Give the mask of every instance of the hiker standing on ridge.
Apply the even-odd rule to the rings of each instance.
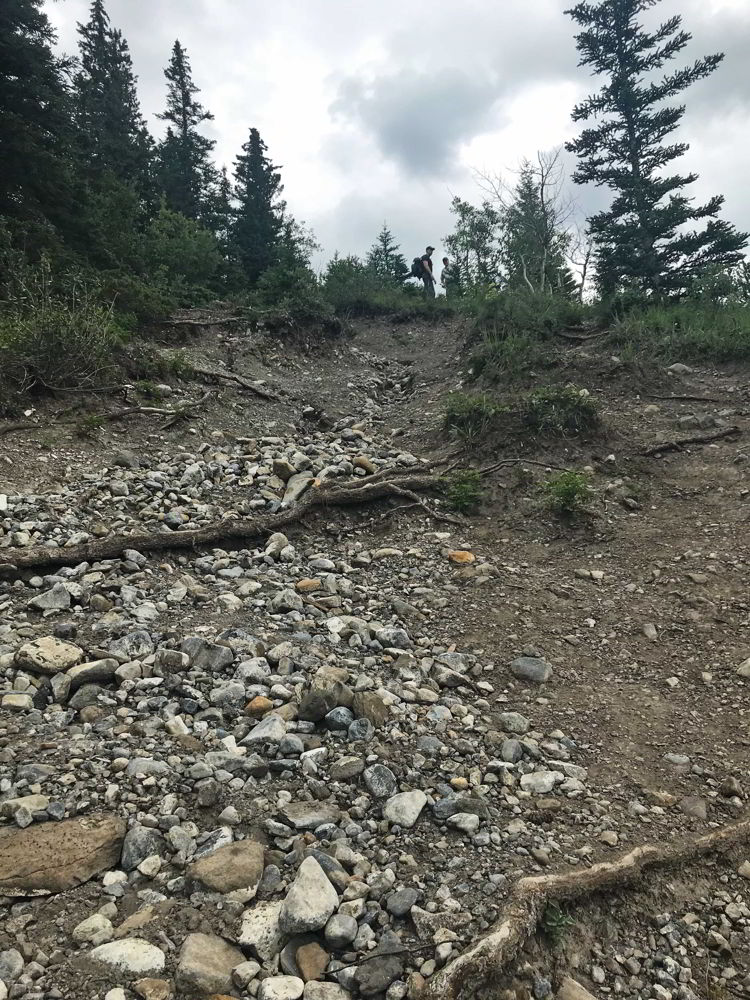
[[[445,257],[441,260],[443,265],[440,280],[441,286],[445,289],[446,297],[452,298],[460,294],[460,286],[458,269],[457,265],[451,265],[448,258]]]
[[[435,249],[433,246],[427,246],[424,254],[420,257],[414,259],[412,266],[412,275],[419,278],[423,281],[425,294],[426,298],[435,298],[435,279],[433,273],[433,269],[431,256]]]

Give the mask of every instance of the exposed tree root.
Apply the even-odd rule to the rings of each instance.
[[[38,422],[15,422],[6,425],[0,428],[0,436],[24,430],[32,429],[42,427]]]
[[[649,844],[636,848],[614,861],[596,864],[590,868],[553,875],[523,878],[516,884],[501,919],[496,923],[492,931],[442,970],[429,981],[422,995],[425,1000],[467,1000],[498,977],[537,927],[548,904],[568,900],[573,900],[609,889],[617,889],[633,884],[647,869],[694,862],[706,854],[726,850],[750,839],[750,820],[745,820],[701,837],[672,844]]]
[[[183,318],[172,318],[161,321],[161,325],[166,326],[208,327],[225,325],[241,321],[242,317],[236,316],[227,316],[225,317],[216,317],[207,319]]]
[[[671,395],[662,395],[647,393],[644,398],[665,401],[693,401],[717,403],[722,401],[715,397],[711,397],[687,394],[681,395],[677,394]]]
[[[280,401],[280,396],[266,389],[236,373],[228,371],[220,371],[213,369],[198,367],[192,364],[191,369],[195,374],[204,376],[210,378],[223,379],[228,381],[232,381],[263,399],[269,401]]]
[[[11,574],[22,569],[61,565],[73,565],[83,562],[119,557],[124,550],[133,548],[143,552],[194,548],[239,539],[267,535],[301,519],[304,514],[313,509],[361,504],[391,496],[413,496],[415,491],[426,491],[436,488],[438,480],[428,474],[392,473],[392,479],[346,486],[312,485],[297,503],[274,514],[248,518],[227,519],[199,529],[180,531],[146,532],[112,536],[69,547],[44,547],[0,549],[0,573]]]
[[[641,452],[641,456],[650,457],[666,452],[680,450],[685,446],[693,444],[700,445],[723,439],[732,436],[741,434],[740,428],[736,425],[711,434],[694,436],[684,438],[671,441],[667,441],[653,446]]]

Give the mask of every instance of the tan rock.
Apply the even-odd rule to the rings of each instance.
[[[65,671],[79,663],[83,656],[83,651],[77,646],[51,636],[45,636],[22,645],[15,655],[15,663],[17,667],[33,673],[49,676]]]
[[[475,555],[467,550],[453,550],[448,553],[448,558],[450,562],[459,565],[464,565],[474,563],[476,559]]]
[[[311,578],[305,578],[296,582],[296,590],[301,593],[308,593],[316,591],[322,587],[322,583],[319,579]]]
[[[260,695],[253,698],[245,707],[245,713],[255,718],[260,718],[273,709],[273,702],[269,699]]]
[[[569,977],[565,977],[562,981],[561,985],[557,993],[557,1000],[597,1000],[592,994],[573,978]]]
[[[297,949],[296,960],[302,979],[306,982],[320,979],[324,973],[330,959],[329,954],[316,942],[310,942]]]
[[[363,469],[367,474],[372,475],[377,471],[376,465],[366,455],[359,455],[352,460],[352,464],[357,468]]]
[[[183,992],[188,995],[212,993],[218,990],[224,991],[233,988],[231,971],[245,960],[243,953],[217,936],[197,933],[187,935],[180,951],[175,981],[178,992]]]
[[[190,881],[204,886],[209,890],[226,894],[242,889],[251,889],[253,895],[262,876],[264,868],[264,847],[254,840],[242,840],[222,847],[188,866],[187,874]]]
[[[171,982],[167,980],[146,978],[138,981],[134,983],[133,988],[138,996],[146,1000],[172,1000],[174,993],[173,987]]]
[[[53,894],[82,884],[100,872],[115,867],[119,861],[126,829],[126,822],[118,816],[104,816],[65,820],[59,823],[36,824],[22,830],[0,830],[0,896],[36,896]]]

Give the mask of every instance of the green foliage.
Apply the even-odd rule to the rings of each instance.
[[[174,43],[171,59],[164,73],[168,83],[167,106],[165,112],[157,117],[169,123],[166,134],[158,148],[157,157],[159,182],[169,207],[191,219],[204,221],[211,217],[213,190],[220,181],[210,157],[216,143],[200,134],[199,127],[203,122],[213,120],[214,116],[197,101],[195,95],[200,91],[192,79],[190,63],[186,52],[178,40]]]
[[[551,478],[544,483],[543,488],[548,508],[558,514],[569,516],[581,511],[591,492],[586,475],[570,471],[561,473]]]
[[[681,29],[681,16],[673,16],[651,33],[640,20],[642,13],[660,0],[585,0],[567,11],[581,29],[576,39],[582,63],[607,80],[601,90],[575,107],[572,120],[591,123],[566,148],[580,157],[574,181],[608,187],[615,193],[610,208],[593,216],[589,221],[598,256],[597,274],[600,288],[606,296],[627,288],[662,294],[683,294],[706,269],[731,266],[740,260],[748,237],[718,217],[724,200],[720,195],[698,206],[683,191],[698,178],[696,174],[680,175],[665,168],[689,149],[685,142],[664,143],[679,126],[686,109],[679,99],[684,90],[713,73],[724,58],[722,53],[707,56],[684,68],[658,75],[690,43],[692,35]]]
[[[279,200],[283,189],[280,172],[267,155],[267,148],[257,129],[251,128],[249,137],[236,161],[234,194],[237,204],[233,217],[233,223],[231,235],[232,245],[249,286],[254,287],[263,273],[278,262],[278,251],[283,229],[284,203]]]
[[[444,417],[444,425],[446,429],[455,429],[468,446],[474,446],[483,439],[485,435],[497,425],[498,419],[506,410],[485,394],[452,393],[447,399]]]
[[[102,305],[98,289],[76,275],[70,275],[62,291],[55,289],[49,263],[44,257],[38,267],[19,270],[14,277],[6,307],[0,314],[0,369],[9,383],[26,391],[39,387],[47,389],[67,389],[93,387],[106,383],[113,369],[112,355],[118,336],[111,309]]]
[[[195,289],[208,289],[219,270],[221,261],[219,247],[213,234],[199,223],[178,212],[173,211],[162,204],[158,213],[146,231],[144,241],[144,262],[147,273],[158,276],[162,279],[153,283],[171,289],[179,304],[188,304],[195,299]]]
[[[558,947],[562,942],[566,933],[575,921],[566,910],[554,903],[550,903],[546,907],[541,920],[541,927],[554,947]]]
[[[669,363],[679,361],[686,362],[708,360],[719,362],[738,362],[750,360],[750,306],[729,302],[723,304],[707,300],[689,301],[656,305],[633,305],[617,313],[612,321],[610,339],[615,350],[630,357],[653,358]]]
[[[501,281],[502,255],[502,212],[488,201],[477,207],[462,199],[454,197],[451,204],[451,211],[455,217],[455,231],[445,238],[448,254],[458,275],[461,287],[465,289],[484,289],[497,287]]]
[[[374,316],[415,309],[419,312],[426,312],[424,300],[415,287],[398,285],[392,278],[379,275],[376,270],[353,255],[342,257],[335,255],[323,272],[321,286],[326,300],[330,302],[337,314],[343,316]]]
[[[397,287],[401,286],[410,276],[410,272],[399,246],[396,242],[385,221],[377,239],[369,251],[366,262],[367,267],[384,283],[392,283]]]
[[[474,469],[466,469],[457,471],[443,480],[443,489],[446,501],[451,510],[461,513],[468,513],[476,510],[481,503],[483,496],[480,473]]]
[[[574,386],[547,386],[530,393],[522,402],[520,410],[523,422],[535,432],[553,436],[567,436],[578,435],[596,428],[600,421],[598,406],[595,400],[584,390],[579,389]]]
[[[340,322],[335,319],[333,308],[323,295],[321,288],[312,271],[304,265],[279,264],[269,269],[261,276],[253,300],[261,309],[260,317],[264,323],[280,332],[307,329],[334,335],[343,331]]]

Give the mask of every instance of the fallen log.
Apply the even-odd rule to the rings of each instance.
[[[640,453],[643,457],[652,457],[658,454],[671,451],[679,451],[684,447],[692,444],[701,445],[741,434],[741,429],[735,425],[712,434],[692,436],[684,438],[660,443],[645,450]]]
[[[180,531],[146,532],[111,536],[68,547],[37,547],[0,549],[0,573],[12,574],[23,569],[75,564],[119,557],[125,549],[135,549],[142,552],[190,549],[233,540],[267,535],[301,519],[304,514],[315,509],[362,504],[391,496],[403,497],[406,491],[426,491],[437,488],[439,483],[436,478],[422,474],[407,474],[388,481],[339,486],[313,485],[295,504],[276,513],[249,518],[229,518],[203,528]]]
[[[516,883],[502,917],[490,932],[431,979],[422,994],[422,1000],[466,1000],[491,983],[495,983],[529,936],[535,932],[548,904],[575,900],[607,890],[623,888],[636,882],[647,869],[689,864],[708,854],[727,850],[750,839],[750,820],[745,820],[701,837],[672,844],[648,844],[636,848],[614,861],[595,864],[591,868],[550,875],[523,878]]]
[[[269,401],[280,401],[280,396],[264,388],[236,373],[228,371],[218,371],[214,369],[203,368],[192,365],[192,370],[195,374],[213,378],[222,379],[233,382],[250,391],[260,398]]]

